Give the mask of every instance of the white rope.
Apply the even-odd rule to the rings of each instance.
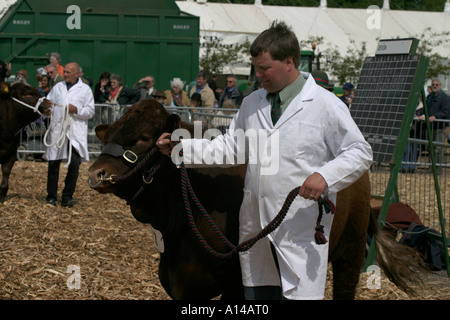
[[[69,106],[64,106],[59,104],[53,103],[54,106],[62,107],[65,108],[64,113],[63,120],[61,125],[60,130],[54,143],[47,143],[47,136],[52,126],[52,117],[51,117],[49,126],[44,136],[43,141],[45,146],[48,147],[55,146],[59,149],[64,145],[66,136],[66,131],[69,126],[69,130],[70,128],[69,135],[69,152],[67,164],[63,167],[68,168],[69,164],[70,165],[72,153],[72,140],[73,134],[72,117],[69,112]],[[13,100],[32,110],[42,116],[42,113],[38,109],[40,105],[46,98],[41,96],[34,107],[13,97],[12,98]]]
[[[59,149],[64,145],[66,137],[67,128],[69,128],[69,153],[67,163],[64,167],[66,168],[70,165],[72,153],[72,140],[73,134],[72,117],[69,112],[69,106],[67,105],[65,106],[53,103],[54,106],[62,107],[65,108],[63,118],[61,124],[60,129],[56,137],[56,140],[52,143],[47,143],[47,136],[52,126],[53,117],[50,118],[50,123],[46,132],[43,139],[43,142],[46,147],[50,147],[55,146]]]
[[[43,97],[39,98],[35,106],[34,107],[13,97],[12,98],[13,100],[19,103],[28,108],[32,109],[32,110],[40,115],[42,115],[42,114],[38,109],[41,103],[44,101],[45,97]]]

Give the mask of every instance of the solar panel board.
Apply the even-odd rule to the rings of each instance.
[[[402,125],[410,94],[415,78],[416,72],[420,59],[420,55],[379,55],[381,56],[369,57],[365,59],[351,108],[351,113],[354,119],[367,141],[371,144],[373,151],[374,161],[381,162],[386,162],[390,161],[394,153],[399,133]]]

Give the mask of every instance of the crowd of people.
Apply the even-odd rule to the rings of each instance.
[[[130,105],[145,99],[156,99],[165,106],[184,106],[214,108],[223,106],[226,100],[231,100],[226,102],[227,108],[239,108],[244,95],[237,87],[237,78],[234,74],[228,76],[225,88],[219,88],[216,82],[217,76],[206,70],[200,71],[195,80],[188,84],[180,78],[174,77],[164,89],[160,90],[155,86],[156,80],[153,75],[146,75],[140,79],[131,87],[124,86],[123,79],[120,75],[106,71],[102,73],[95,85],[90,78],[85,77],[81,65],[79,79],[92,88],[95,103],[109,103],[123,105]],[[46,97],[53,87],[64,80],[64,67],[61,63],[61,57],[58,52],[50,53],[49,64],[37,70],[36,79],[38,83],[38,90]],[[28,84],[29,76],[27,70],[21,69],[15,73],[13,84],[19,82]],[[0,82],[11,75],[11,63],[7,64],[0,60]],[[201,100],[197,99],[200,94]]]
[[[188,84],[180,78],[176,77],[170,80],[170,89],[159,90],[155,85],[156,81],[154,75],[147,75],[140,79],[130,88],[123,85],[122,79],[119,75],[106,72],[102,73],[94,88],[94,97],[96,103],[117,103],[121,105],[130,105],[136,102],[148,99],[155,99],[165,106],[171,107],[184,106],[212,108],[218,107],[223,108],[225,100],[230,100],[225,104],[230,108],[239,108],[244,96],[237,88],[237,77],[233,75],[227,76],[227,84],[225,89],[218,88],[216,82],[216,77],[206,70],[202,70],[198,74],[195,80]]]
[[[80,79],[86,84],[93,88],[94,103],[109,103],[121,105],[131,105],[138,101],[149,99],[156,99],[165,106],[175,107],[182,106],[217,108],[240,108],[243,98],[253,91],[260,89],[262,85],[258,80],[244,91],[237,88],[238,78],[231,74],[226,76],[226,83],[224,88],[218,87],[217,82],[218,76],[206,70],[200,71],[195,80],[187,84],[184,80],[176,77],[171,80],[169,89],[160,90],[155,86],[156,80],[153,75],[146,75],[140,79],[130,88],[124,85],[122,77],[118,74],[103,71],[95,85],[90,78],[84,77],[81,65]],[[61,56],[58,52],[54,52],[49,55],[49,64],[37,70],[36,78],[38,82],[38,90],[45,96],[50,92],[51,88],[63,80],[64,67],[61,63]],[[355,91],[352,83],[348,82],[343,85],[344,94],[339,98],[350,108]],[[317,83],[332,92],[335,87],[330,84],[326,73],[322,71],[313,71],[313,75]],[[11,75],[11,63],[7,64],[0,60],[0,81]],[[15,73],[14,83],[20,82],[28,83],[29,76],[27,70],[21,69]],[[198,94],[192,102],[193,93],[198,93],[202,99],[198,100]]]

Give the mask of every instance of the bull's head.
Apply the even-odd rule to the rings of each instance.
[[[117,121],[111,125],[103,124],[96,127],[96,135],[105,145],[101,154],[89,169],[89,186],[101,193],[112,193],[127,200],[131,199],[142,185],[151,182],[151,170],[156,166],[173,165],[170,158],[164,156],[157,151],[155,147],[157,140],[163,132],[171,132],[180,125],[180,117],[166,111],[164,107],[155,100],[145,100],[135,104]]]
[[[15,84],[11,87],[8,83],[2,82],[0,85],[0,95],[2,99],[10,100],[14,103],[21,105],[20,107],[24,106],[32,109],[36,112],[38,111],[42,114],[49,116],[51,113],[52,102],[47,99],[43,98],[41,94],[37,89],[30,86],[26,84],[20,83]],[[14,98],[21,102],[11,100]]]

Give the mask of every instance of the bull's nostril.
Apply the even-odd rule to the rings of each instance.
[[[94,189],[98,187],[103,181],[103,179],[106,173],[105,170],[100,169],[98,170],[94,170],[90,172],[89,171],[89,176],[88,183],[90,187]]]
[[[97,174],[97,178],[101,179],[99,180],[103,179],[103,178],[106,174],[107,173],[103,170],[101,171]]]

